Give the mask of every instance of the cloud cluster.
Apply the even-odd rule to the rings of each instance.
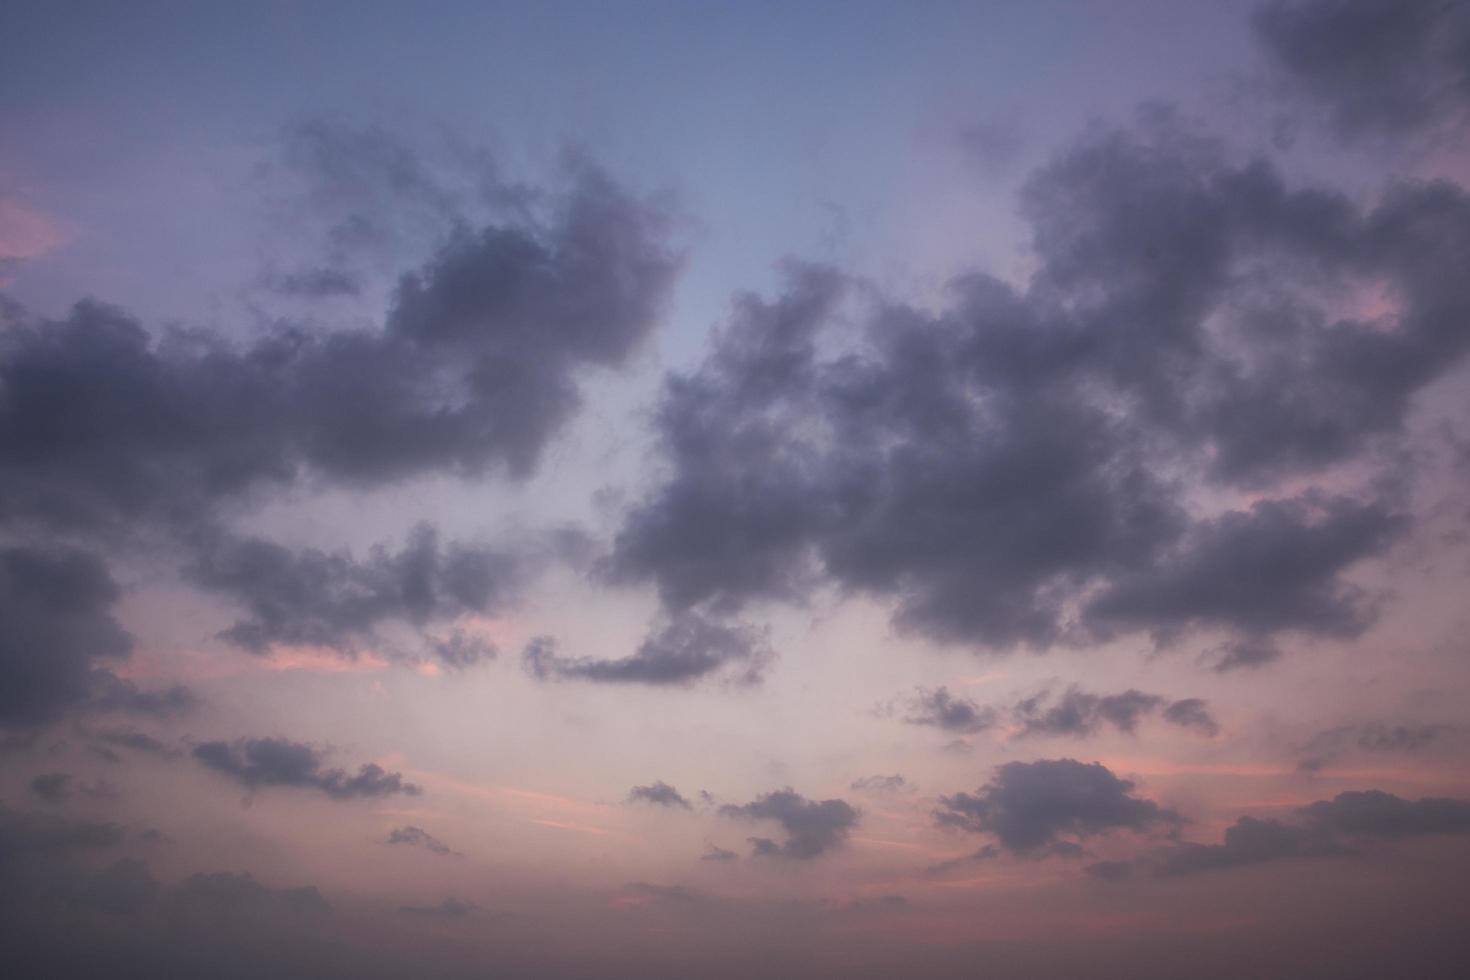
[[[667,218],[587,166],[541,222],[456,231],[427,265],[401,276],[383,324],[375,329],[327,332],[282,327],[239,349],[202,332],[154,336],[122,312],[94,302],[80,303],[64,321],[22,320],[0,333],[0,451],[10,462],[0,480],[0,517],[71,527],[107,527],[144,520],[181,524],[208,523],[222,503],[308,476],[354,486],[371,486],[427,472],[478,474],[493,469],[524,477],[579,403],[578,380],[584,369],[621,363],[656,323],[679,262],[666,244]]]
[[[1104,832],[1121,829],[1135,832],[1170,831],[1180,824],[1180,815],[1134,793],[1134,783],[1116,776],[1100,763],[1084,763],[1071,759],[1051,759],[1027,763],[1013,762],[998,766],[991,781],[972,794],[963,792],[941,798],[933,816],[940,825],[993,836],[1002,848],[1023,856],[1080,852],[1079,841]]]
[[[935,727],[951,733],[973,734],[1005,724],[1017,737],[1034,736],[1087,737],[1108,726],[1131,735],[1143,718],[1156,715],[1166,722],[1212,736],[1220,730],[1202,698],[1171,699],[1133,689],[1103,696],[1071,686],[1054,701],[1046,692],[1020,700],[1006,709],[979,705],[971,699],[952,695],[946,687],[920,688],[908,703],[907,723]]]
[[[1144,868],[1157,875],[1174,876],[1291,859],[1333,856],[1351,853],[1358,842],[1400,840],[1419,837],[1470,834],[1470,801],[1444,798],[1425,798],[1414,802],[1379,790],[1342,792],[1330,800],[1319,801],[1298,809],[1289,821],[1244,816],[1227,828],[1221,844],[1178,843],[1133,862],[1103,862],[1088,869],[1094,876],[1114,881],[1129,876],[1135,868]]]
[[[222,634],[224,639],[258,654],[277,644],[299,644],[329,647],[349,651],[374,639],[379,625],[397,620],[421,627],[434,621],[451,620],[467,613],[487,613],[501,608],[512,598],[520,577],[517,557],[483,547],[458,544],[442,547],[434,527],[420,523],[398,553],[377,547],[364,561],[310,549],[294,550],[263,540],[230,538],[210,543],[186,570],[187,579],[202,589],[229,596],[249,613]],[[462,635],[457,644],[446,645],[440,659],[454,666],[466,666],[493,654],[489,647],[474,647]]]
[[[32,316],[10,301],[0,307],[0,592],[0,663],[9,679],[0,698],[0,724],[40,724],[89,699],[97,663],[127,655],[128,640],[109,614],[116,597],[104,558],[129,540],[150,536],[182,550],[191,583],[235,600],[247,613],[225,636],[254,651],[276,643],[311,643],[352,650],[385,622],[400,620],[416,627],[497,606],[510,598],[519,570],[515,557],[477,545],[439,546],[432,529],[420,528],[396,555],[379,549],[364,561],[231,534],[224,528],[250,506],[293,488],[372,488],[427,474],[526,476],[580,404],[583,375],[624,363],[657,323],[680,264],[665,210],[630,194],[585,159],[570,165],[564,185],[525,191],[524,207],[501,209],[502,219],[474,228],[430,187],[429,171],[380,131],[356,134],[337,125],[293,129],[287,156],[324,178],[311,187],[355,212],[381,196],[433,200],[438,248],[429,260],[398,277],[380,324],[336,330],[279,320],[244,341],[192,328],[151,331],[121,310],[87,299],[58,320]],[[354,285],[339,268],[282,279],[293,292],[347,292]],[[87,541],[90,552],[38,550],[6,542],[61,532]],[[449,664],[464,665],[491,655],[487,646],[430,644]],[[144,701],[112,683],[106,696],[128,710],[166,709],[168,700]]]
[[[400,794],[417,795],[422,791],[418,786],[404,781],[400,773],[390,772],[373,763],[363,764],[354,776],[342,769],[324,767],[324,752],[310,745],[279,738],[250,738],[231,743],[220,741],[204,742],[194,747],[192,755],[202,765],[226,776],[252,791],[274,787],[300,788],[316,790],[334,799],[374,798]]]
[[[740,819],[776,822],[786,833],[786,839],[779,842],[769,838],[755,837],[750,839],[755,857],[775,856],[803,860],[815,858],[843,844],[860,819],[860,812],[845,801],[838,799],[815,801],[809,800],[788,788],[767,793],[744,805],[727,804],[719,809],[722,816]]]
[[[1019,735],[1064,736],[1089,736],[1106,726],[1131,734],[1143,718],[1157,714],[1166,722],[1181,727],[1194,729],[1205,735],[1216,735],[1220,729],[1201,698],[1173,700],[1132,689],[1117,694],[1097,695],[1072,686],[1059,698],[1047,706],[1045,694],[1019,701],[1011,710],[1011,716],[1020,726]]]
[[[611,582],[653,584],[667,610],[730,613],[759,602],[800,601],[818,584],[892,603],[896,625],[939,641],[993,649],[1091,644],[1141,632],[1166,645],[1200,633],[1231,643],[1223,667],[1264,662],[1284,634],[1354,637],[1375,620],[1376,597],[1350,579],[1356,564],[1383,553],[1407,528],[1400,469],[1382,463],[1418,391],[1461,360],[1470,342],[1470,289],[1454,257],[1470,247],[1470,198],[1452,184],[1396,184],[1367,202],[1315,186],[1294,188],[1265,160],[1238,161],[1163,111],[1146,112],[1132,128],[1097,130],[1031,177],[1023,199],[1038,264],[1023,288],[977,273],[959,278],[937,312],[866,290],[862,304],[843,276],[829,269],[788,265],[784,290],[772,299],[742,294],[702,366],[668,376],[655,416],[667,475],[629,509],[603,568]]]

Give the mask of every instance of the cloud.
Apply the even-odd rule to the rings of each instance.
[[[1163,556],[1156,566],[1119,578],[1088,603],[1087,618],[1103,627],[1114,623],[1150,629],[1164,637],[1189,625],[1232,626],[1258,636],[1289,629],[1352,637],[1366,628],[1372,614],[1361,590],[1340,581],[1340,573],[1359,559],[1380,551],[1404,526],[1405,518],[1380,505],[1337,498],[1298,499],[1258,502],[1247,512],[1234,511],[1198,525],[1172,553]]]
[[[1163,716],[1167,722],[1181,727],[1198,729],[1202,734],[1213,737],[1219,733],[1219,725],[1207,709],[1206,702],[1198,698],[1185,698],[1173,702],[1164,709]]]
[[[386,771],[374,763],[363,764],[355,775],[350,775],[343,769],[323,769],[324,753],[309,745],[278,738],[250,738],[231,743],[220,741],[205,742],[194,747],[192,754],[203,765],[232,779],[251,791],[271,787],[307,788],[317,790],[334,799],[375,798],[399,794],[417,795],[422,791],[415,785],[403,781],[401,774]]]
[[[362,286],[352,274],[339,269],[316,267],[270,276],[267,281],[271,288],[288,295],[316,298],[359,295]]]
[[[72,777],[67,773],[54,772],[39,775],[33,778],[29,785],[31,792],[47,803],[54,805],[64,802],[69,799],[72,793],[71,785]]]
[[[0,335],[0,451],[8,463],[0,479],[0,519],[39,521],[51,527],[128,530],[150,525],[192,530],[211,523],[223,502],[252,500],[309,476],[318,484],[368,488],[428,473],[530,475],[547,444],[578,408],[583,374],[623,364],[659,320],[680,261],[668,246],[669,222],[662,210],[629,194],[590,164],[581,164],[565,189],[548,191],[533,216],[475,229],[458,225],[432,259],[399,279],[383,322],[376,328],[326,332],[284,326],[241,348],[207,333],[171,331],[155,337],[125,313],[89,300],[58,321],[20,317]]]
[[[650,785],[633,787],[628,794],[628,802],[642,802],[659,806],[689,810],[693,806],[674,787],[661,781],[657,781]]]
[[[909,714],[903,719],[910,724],[933,726],[945,731],[970,734],[985,730],[993,726],[995,719],[993,709],[981,708],[970,699],[953,697],[945,686],[932,689],[920,688],[909,704]]]
[[[813,528],[825,522],[817,472],[789,434],[802,423],[801,393],[813,391],[816,334],[841,297],[844,281],[831,269],[795,264],[784,267],[788,289],[774,302],[746,292],[735,299],[735,312],[704,367],[695,374],[669,376],[655,418],[658,434],[672,468],[672,478],[631,511],[619,532],[604,571],[613,582],[654,581],[666,606],[674,611],[709,602],[717,608],[737,606],[753,598],[796,598],[805,591],[807,564],[804,560]]]
[[[530,674],[539,680],[579,680],[617,684],[644,684],[658,686],[688,685],[723,670],[734,684],[756,684],[773,655],[763,632],[740,624],[722,624],[692,611],[677,615],[648,636],[633,655],[619,659],[600,659],[560,655],[552,637],[536,637],[523,651],[523,663]]]
[[[700,857],[702,861],[724,862],[735,860],[739,857],[735,851],[729,850],[712,844],[708,844],[706,852]]]
[[[810,801],[788,788],[768,793],[747,804],[721,806],[721,816],[742,819],[775,821],[786,831],[787,839],[778,842],[765,838],[750,838],[756,856],[775,856],[804,860],[815,858],[844,844],[851,829],[856,826],[861,813],[842,799]]]
[[[1455,726],[1439,723],[1387,724],[1379,722],[1342,726],[1316,733],[1298,749],[1301,756],[1297,766],[1304,771],[1319,771],[1344,754],[1353,751],[1372,753],[1411,753],[1421,751],[1444,741],[1460,730]]]
[[[453,898],[449,898],[434,906],[401,906],[396,910],[402,914],[413,916],[454,920],[465,918],[482,911],[481,907],[473,902]]]
[[[436,529],[419,523],[398,553],[376,548],[361,562],[344,553],[331,554],[312,549],[294,550],[260,539],[225,538],[208,545],[186,571],[188,579],[199,587],[233,598],[249,612],[220,636],[257,654],[277,644],[325,646],[349,652],[375,640],[377,627],[395,620],[419,627],[471,613],[491,612],[507,604],[520,584],[520,566],[515,556],[485,548],[459,544],[441,547]],[[485,657],[487,649],[458,633],[430,645],[443,661],[458,667],[472,664]]]
[[[1182,844],[1163,853],[1158,860],[1157,873],[1165,876],[1186,874],[1291,858],[1324,856],[1343,853],[1341,846],[1310,827],[1289,825],[1275,820],[1242,817],[1225,830],[1223,843],[1218,845]]]
[[[1118,777],[1099,763],[1085,764],[1072,759],[1052,759],[1029,763],[1013,762],[998,766],[993,779],[973,794],[963,793],[941,797],[934,815],[939,825],[993,835],[1001,847],[1022,855],[1041,855],[1059,846],[1077,848],[1068,838],[1083,839],[1115,829],[1143,832],[1176,827],[1180,816],[1151,801],[1133,795],[1134,783]]]
[[[0,670],[6,681],[0,688],[0,727],[22,727],[54,721],[70,708],[88,701],[101,684],[105,689],[122,683],[98,665],[127,658],[133,643],[111,612],[120,594],[104,563],[90,552],[62,549],[45,551],[22,547],[4,547],[0,549]]]
[[[61,909],[99,910],[115,914],[127,913],[152,900],[158,888],[142,863],[126,857],[99,866],[102,856],[126,843],[124,829],[114,824],[64,818],[54,814],[14,811],[0,804],[0,919],[8,919],[17,908],[30,908],[49,900],[60,900]]]
[[[1132,689],[1117,694],[1100,695],[1087,692],[1073,686],[1056,701],[1043,709],[1046,696],[1040,695],[1020,701],[1010,711],[1011,718],[1020,726],[1019,735],[1086,737],[1095,734],[1104,725],[1132,735],[1143,718],[1157,714],[1170,724],[1196,729],[1207,735],[1218,734],[1218,726],[1210,715],[1203,699],[1193,698],[1169,702],[1166,698]]]
[[[902,775],[894,774],[892,775],[877,775],[858,778],[851,783],[849,788],[856,791],[871,793],[877,795],[887,795],[899,793],[912,788]]]
[[[1402,465],[1383,462],[1417,392],[1462,360],[1470,341],[1463,314],[1470,288],[1452,260],[1470,244],[1470,197],[1449,184],[1397,184],[1365,204],[1317,186],[1293,187],[1265,160],[1239,162],[1164,110],[1147,110],[1131,128],[1098,128],[1032,176],[1022,197],[1038,264],[1023,287],[975,273],[959,277],[938,309],[912,307],[869,288],[860,297],[835,270],[788,264],[782,289],[770,299],[742,293],[702,365],[668,376],[654,418],[666,475],[629,507],[601,569],[612,582],[654,586],[666,610],[739,610],[758,603],[804,601],[818,585],[892,604],[898,628],[974,649],[1078,647],[1141,632],[1164,644],[1201,634],[1259,654],[1285,635],[1354,637],[1375,620],[1376,599],[1347,578],[1359,564],[1383,554],[1406,531]],[[1390,297],[1382,309],[1355,300],[1370,294]],[[1341,478],[1350,462],[1366,477]]]
[[[385,843],[389,845],[404,845],[422,848],[436,854],[448,856],[459,854],[443,842],[416,826],[406,826],[392,829]]]
[[[77,850],[115,846],[124,840],[123,829],[114,824],[66,819],[48,814],[20,813],[0,805],[0,852],[8,856],[23,852],[68,852]]]
[[[1470,834],[1470,801],[1445,798],[1425,798],[1414,802],[1379,790],[1342,792],[1330,800],[1318,801],[1298,809],[1286,820],[1242,816],[1226,829],[1221,844],[1177,843],[1131,862],[1105,862],[1087,869],[1094,877],[1112,881],[1129,878],[1134,870],[1143,869],[1160,876],[1187,875],[1292,859],[1333,857],[1354,853],[1363,842],[1401,840],[1410,838]]]
[[[1040,695],[1023,700],[1011,712],[1021,724],[1020,735],[1060,735],[1083,736],[1095,733],[1101,724],[1106,723],[1121,731],[1132,733],[1141,717],[1156,710],[1162,702],[1161,698],[1132,689],[1119,694],[1102,696],[1088,693],[1075,688],[1070,688],[1059,700],[1044,711],[1040,707],[1044,697]]]
[[[431,639],[429,646],[430,652],[441,662],[452,668],[462,670],[497,657],[499,651],[493,643],[481,637],[470,635],[459,629],[454,629],[445,637]]]
[[[1470,801],[1444,798],[1425,798],[1411,802],[1381,790],[1342,792],[1329,801],[1318,801],[1302,809],[1301,814],[1313,826],[1324,832],[1391,839],[1430,835],[1470,833]]]
[[[179,750],[144,732],[132,730],[82,729],[82,732],[96,750],[110,752],[110,748],[122,748],[163,758],[175,758],[180,754]],[[114,754],[108,761],[119,761]]]
[[[126,714],[164,720],[176,718],[190,714],[200,703],[194,691],[184,685],[174,685],[158,690],[140,689],[131,681],[116,676],[105,670],[97,670],[92,673],[92,692],[85,705],[89,712]]]
[[[1274,1],[1256,9],[1252,27],[1286,91],[1324,110],[1333,129],[1347,137],[1376,134],[1397,138],[1434,127],[1450,128],[1464,121],[1470,105],[1470,78],[1465,52],[1470,46],[1470,16],[1462,5],[1428,0],[1398,0],[1388,3],[1371,0],[1310,0],[1291,2]]]

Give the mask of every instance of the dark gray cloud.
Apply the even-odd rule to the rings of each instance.
[[[1379,505],[1335,498],[1297,499],[1256,503],[1249,512],[1232,512],[1196,526],[1178,547],[1151,568],[1118,578],[1088,604],[1087,618],[1104,628],[1113,623],[1151,630],[1165,637],[1189,625],[1233,626],[1255,636],[1287,629],[1299,629],[1328,635],[1353,636],[1366,626],[1372,610],[1362,591],[1341,581],[1340,572],[1357,560],[1377,552],[1403,527],[1404,518]]]
[[[1221,844],[1177,843],[1132,862],[1104,862],[1088,869],[1089,873],[1105,880],[1123,880],[1140,867],[1160,876],[1184,875],[1292,859],[1319,858],[1351,854],[1365,843],[1423,837],[1470,834],[1470,801],[1445,798],[1425,798],[1414,802],[1379,790],[1342,792],[1330,800],[1319,801],[1298,809],[1287,819],[1264,819],[1244,815],[1226,829]]]
[[[1048,705],[1044,694],[1019,701],[1010,711],[1010,716],[1020,726],[1019,735],[1064,736],[1090,736],[1106,725],[1122,732],[1133,733],[1142,719],[1157,714],[1169,723],[1198,730],[1211,736],[1219,731],[1203,700],[1194,698],[1170,702],[1166,698],[1132,689],[1117,694],[1098,695],[1071,686],[1061,697]]]
[[[68,773],[54,772],[37,775],[31,780],[29,786],[31,792],[45,802],[54,805],[62,803],[72,796],[72,778]]]
[[[317,790],[334,799],[372,798],[400,794],[417,795],[422,791],[416,785],[405,782],[399,773],[386,771],[374,763],[363,764],[354,776],[342,769],[324,768],[324,752],[310,745],[279,738],[252,738],[230,743],[221,741],[205,742],[194,747],[192,754],[201,764],[232,779],[251,791],[273,787],[302,788]]]
[[[436,530],[420,523],[397,553],[376,547],[364,560],[310,549],[296,551],[259,539],[226,538],[209,545],[186,571],[189,580],[204,589],[224,595],[243,605],[249,614],[222,633],[224,639],[259,654],[277,643],[319,645],[350,651],[375,639],[377,627],[396,621],[422,628],[433,622],[499,609],[511,599],[521,579],[518,558],[503,552],[461,544],[441,547]],[[459,633],[428,645],[442,661],[456,667],[470,666],[487,656],[488,649]]]
[[[465,669],[495,658],[499,652],[497,647],[491,642],[481,637],[470,635],[459,629],[454,629],[446,636],[431,639],[428,646],[430,653],[441,662],[454,669]]]
[[[1358,136],[1370,133],[1398,137],[1431,127],[1451,128],[1465,122],[1470,108],[1470,13],[1462,3],[1433,0],[1276,0],[1257,9],[1253,19],[1254,31],[1287,89],[1325,110],[1332,126],[1342,135]]]
[[[1431,835],[1470,833],[1470,801],[1446,798],[1426,798],[1410,801],[1382,791],[1371,790],[1340,793],[1330,801],[1318,801],[1302,809],[1300,814],[1313,826],[1328,833],[1392,839]]]
[[[87,701],[102,688],[102,693],[123,684],[99,665],[126,659],[131,649],[131,640],[111,613],[120,593],[102,561],[90,553],[76,550],[44,551],[21,547],[0,548],[0,672],[6,681],[0,685],[0,727],[23,726],[52,722],[69,708]]]
[[[1455,726],[1439,723],[1386,724],[1379,721],[1361,724],[1341,726],[1316,733],[1297,749],[1300,756],[1298,767],[1305,771],[1319,771],[1343,755],[1352,752],[1377,753],[1411,753],[1421,751],[1442,743],[1461,730]]]
[[[1001,847],[1025,856],[1051,853],[1060,845],[1069,850],[1078,849],[1075,841],[1115,829],[1144,832],[1174,828],[1180,822],[1177,814],[1149,800],[1133,795],[1134,783],[1120,778],[1099,763],[1085,764],[1072,759],[1053,759],[1029,763],[1013,762],[998,766],[992,780],[973,794],[963,793],[941,797],[934,817],[940,825],[993,835]]]
[[[0,453],[8,462],[0,481],[0,520],[30,519],[54,526],[135,529],[141,520],[191,528],[209,521],[220,504],[306,477],[368,487],[427,472],[476,474],[496,469],[521,478],[533,469],[545,445],[578,406],[582,371],[621,364],[657,322],[679,262],[667,245],[668,219],[659,209],[634,198],[590,165],[583,165],[565,191],[548,194],[536,218],[479,229],[457,228],[427,265],[400,278],[382,328],[324,333],[282,327],[240,349],[199,331],[155,337],[120,311],[88,301],[57,322],[23,319],[0,334]]]
[[[932,689],[920,689],[908,704],[908,713],[903,720],[911,724],[933,726],[945,731],[969,734],[984,731],[995,724],[995,712],[988,708],[982,708],[970,699],[953,696],[945,686]]]
[[[1115,695],[1096,695],[1072,687],[1056,701],[1043,709],[1044,694],[1020,701],[1012,710],[1012,714],[1021,725],[1020,735],[1061,735],[1082,736],[1094,734],[1104,722],[1121,731],[1132,733],[1141,717],[1157,710],[1164,699],[1132,689]]]
[[[1470,247],[1470,198],[1450,184],[1397,184],[1367,206],[1321,187],[1292,188],[1266,161],[1237,162],[1163,111],[1149,111],[1130,129],[1096,131],[1033,176],[1023,198],[1039,266],[1024,290],[976,273],[959,278],[937,314],[873,295],[861,306],[835,271],[792,265],[775,299],[741,295],[703,365],[668,377],[654,417],[668,475],[629,509],[602,570],[613,582],[652,584],[667,610],[736,610],[758,601],[801,601],[817,582],[893,603],[895,624],[936,640],[1000,649],[1082,644],[1141,631],[1164,643],[1201,633],[1238,645],[1229,665],[1262,659],[1282,634],[1357,635],[1373,620],[1376,602],[1344,577],[1358,563],[1383,553],[1408,526],[1390,468],[1377,469],[1418,391],[1464,357],[1470,287],[1451,257]],[[1314,481],[1351,460],[1379,479],[1326,493]],[[1198,490],[1253,494],[1251,506],[1212,513],[1197,510]],[[1388,313],[1355,297],[1392,296]]]
[[[741,624],[725,624],[691,611],[678,614],[649,635],[632,655],[614,660],[567,656],[558,652],[556,641],[550,637],[535,637],[523,651],[523,662],[529,674],[540,680],[579,680],[617,684],[644,684],[658,686],[689,685],[705,677],[722,672],[733,684],[756,684],[773,656],[763,631]]]
[[[667,807],[685,809],[692,809],[691,803],[672,786],[660,780],[650,785],[633,787],[628,794],[628,802],[640,802]]]
[[[142,901],[150,901],[154,888],[151,878],[138,862],[122,857],[96,871],[99,862],[126,842],[126,831],[118,825],[66,818],[50,813],[14,811],[0,803],[0,923],[15,909],[33,907],[38,901],[59,900],[69,907],[118,913],[130,911]]]
[[[1206,702],[1198,698],[1187,698],[1172,702],[1164,709],[1163,717],[1167,722],[1181,727],[1197,729],[1202,733],[1212,737],[1220,732],[1220,727],[1207,708]]]
[[[720,810],[722,816],[741,819],[775,821],[787,834],[785,841],[777,842],[767,838],[750,838],[755,856],[775,856],[805,860],[814,858],[844,844],[852,828],[856,827],[861,812],[839,798],[812,802],[788,788],[765,794],[747,805],[724,805]]]
[[[1216,845],[1185,843],[1164,852],[1158,859],[1156,873],[1163,875],[1178,875],[1293,858],[1326,856],[1344,853],[1341,845],[1311,827],[1288,824],[1276,820],[1242,817],[1225,830],[1223,843]]]
[[[628,515],[605,569],[612,582],[654,581],[666,606],[679,611],[703,602],[719,607],[739,606],[751,598],[795,598],[803,593],[809,568],[805,559],[813,530],[830,519],[820,498],[820,475],[800,438],[803,394],[815,390],[815,336],[842,296],[842,277],[827,268],[787,266],[788,288],[775,302],[744,293],[735,300],[735,313],[704,368],[694,374],[669,377],[656,414],[657,430],[673,469],[672,478]]]
[[[448,856],[459,854],[446,844],[422,829],[412,825],[392,829],[384,843],[391,845],[404,845],[422,848],[436,854]]]

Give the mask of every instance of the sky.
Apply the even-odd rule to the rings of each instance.
[[[4,975],[43,978],[1243,977],[1461,977],[1470,967],[1470,616],[1470,6],[1455,0],[1039,3],[19,3],[0,8],[0,923]]]

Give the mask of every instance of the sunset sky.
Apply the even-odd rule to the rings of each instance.
[[[19,978],[905,978],[1460,977],[1470,972],[1470,5],[1455,0],[1210,2],[40,2],[0,3],[0,975]]]

